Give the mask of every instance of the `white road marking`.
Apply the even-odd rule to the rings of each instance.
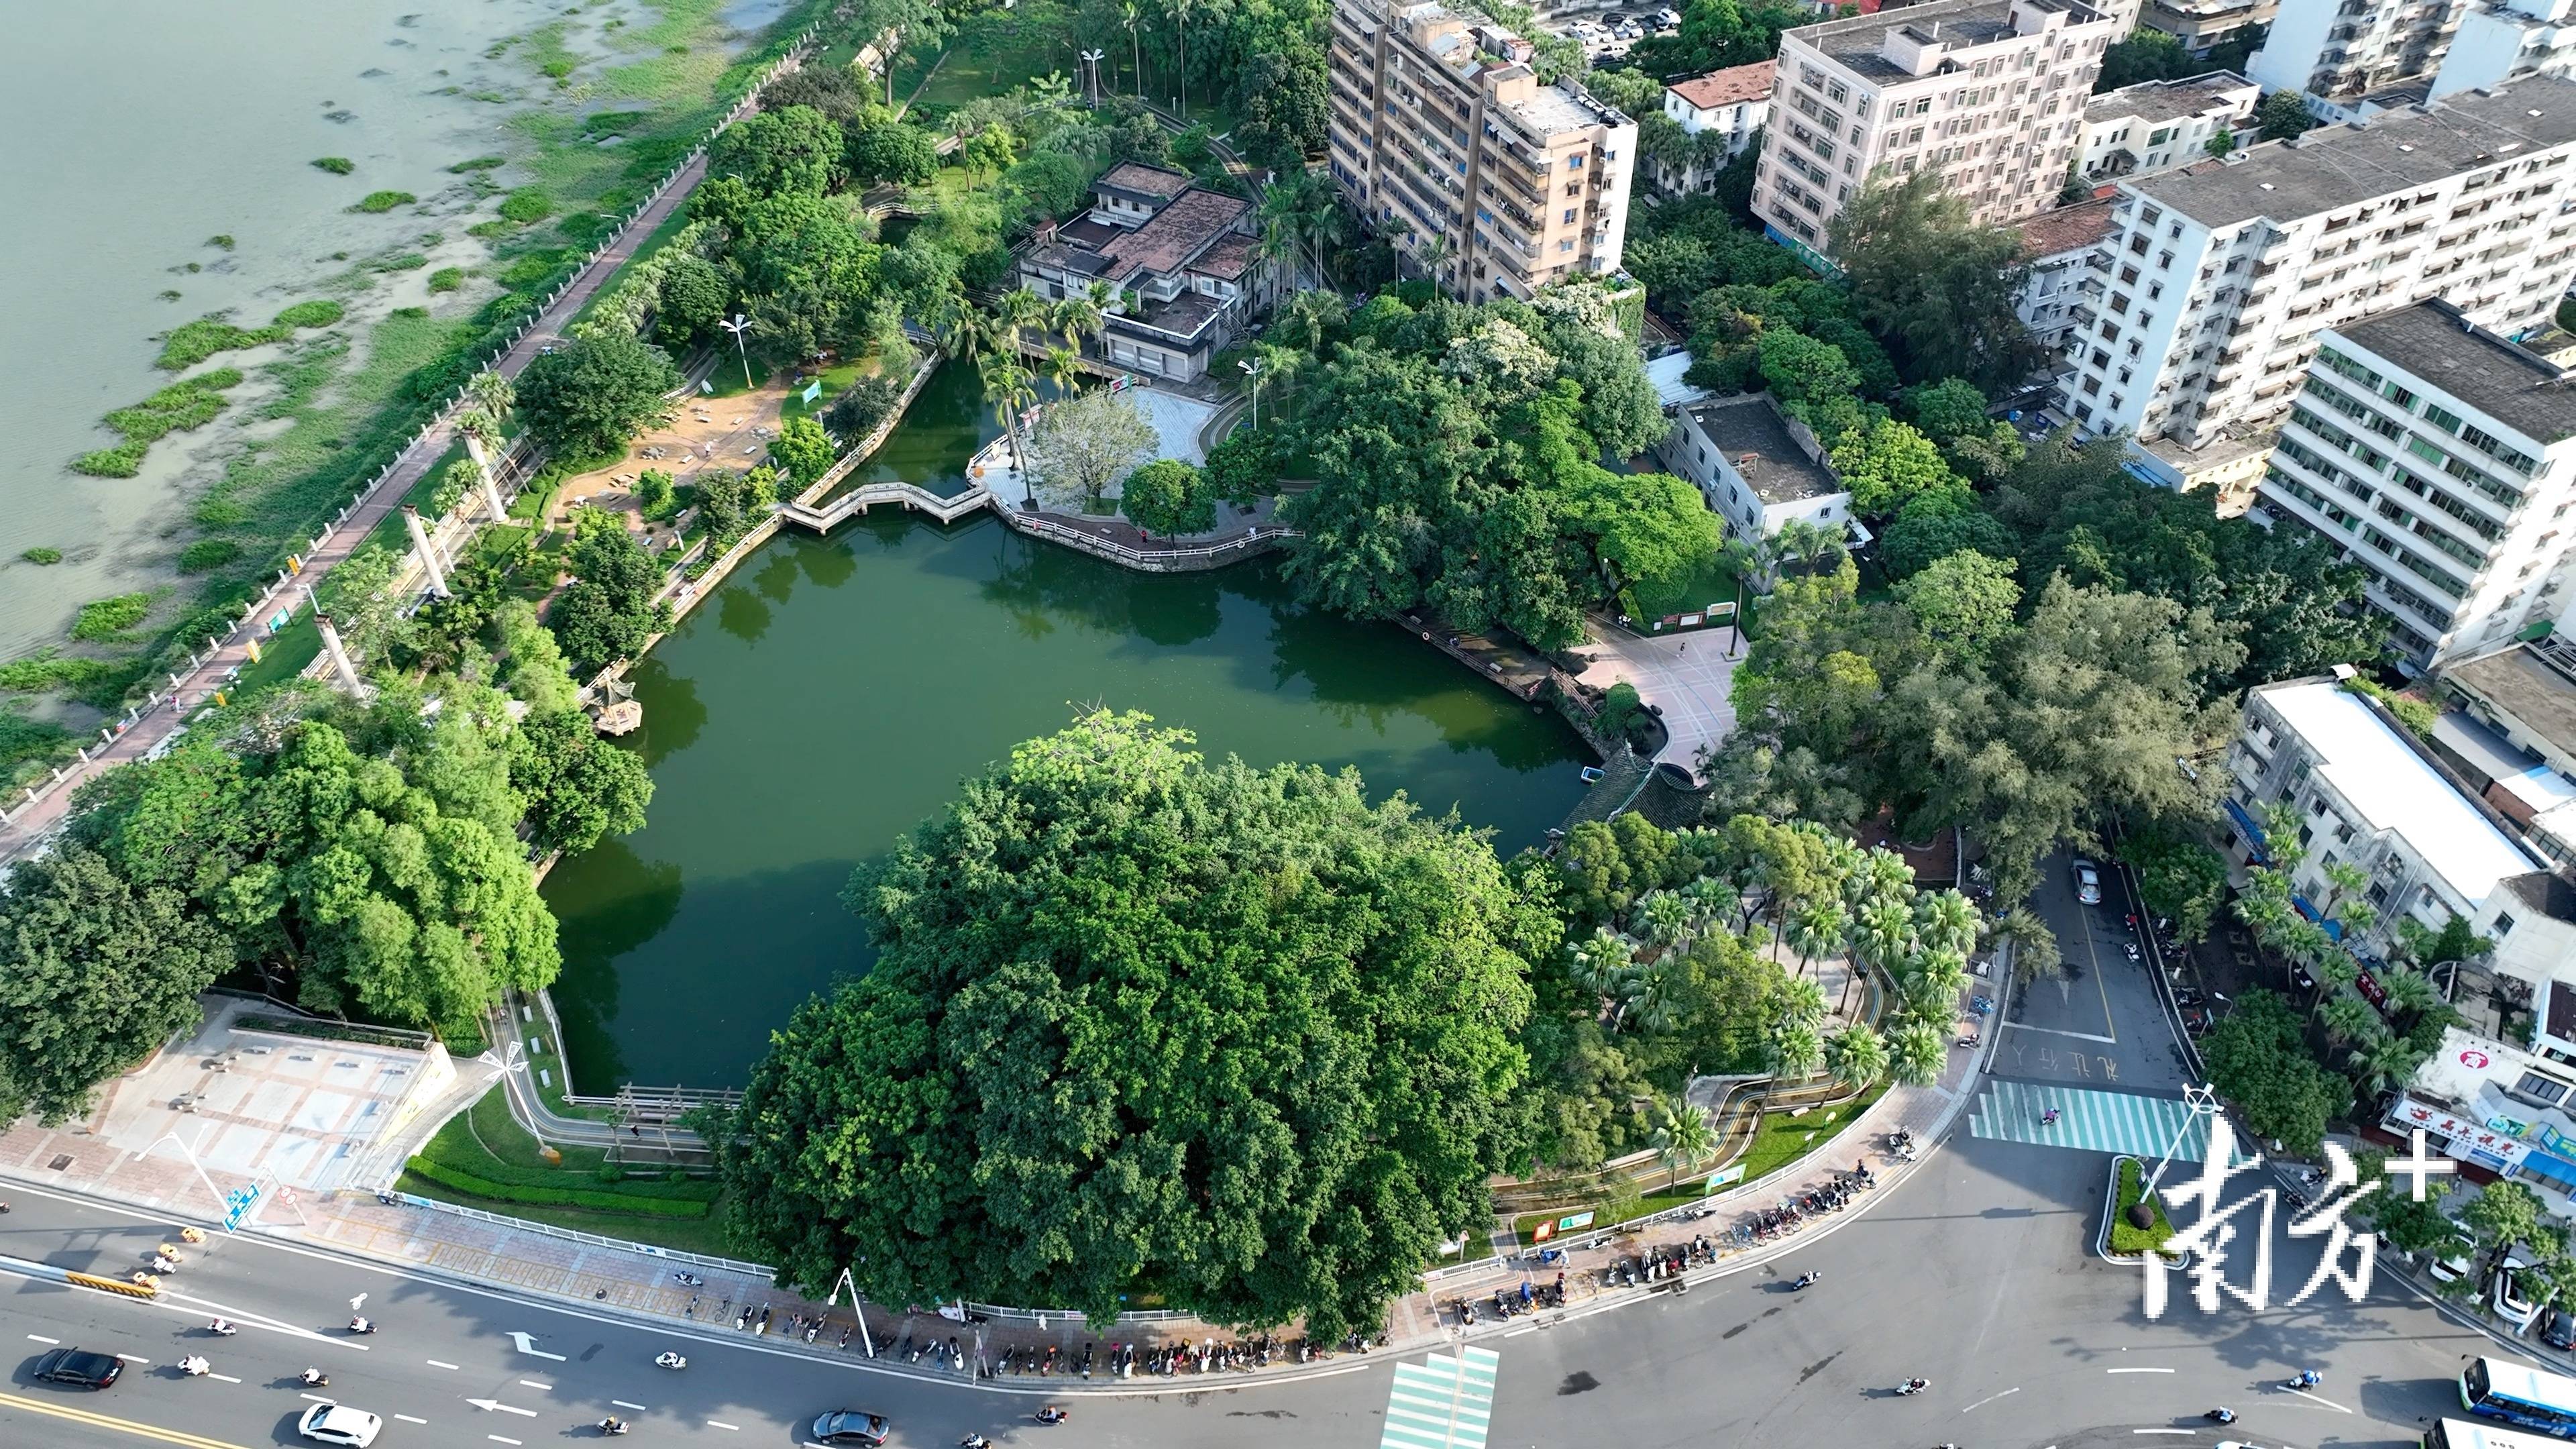
[[[2195,1435],[2198,1431],[2185,1428],[2142,1428],[2133,1430],[2134,1435],[2175,1435],[2190,1436]]]
[[[511,1338],[519,1351],[530,1355],[558,1362],[567,1361],[564,1355],[545,1352],[533,1347],[534,1335],[524,1332],[512,1331],[506,1335]]]
[[[127,1363],[143,1366],[151,1365],[151,1360],[138,1357],[130,1354],[119,1353],[114,1356]]]
[[[26,1335],[29,1340],[50,1345],[59,1345],[59,1339],[31,1333]]]
[[[2104,1370],[2108,1374],[2153,1373],[2170,1374],[2175,1373],[2176,1369],[2169,1367],[2137,1367],[2135,1368],[2113,1368]]]
[[[324,1396],[308,1393],[303,1393],[298,1396],[314,1403],[325,1404],[331,1404],[337,1401]]]
[[[536,1417],[536,1411],[528,1410],[500,1403],[491,1399],[469,1398],[466,1402],[488,1412],[501,1412],[524,1417]]]
[[[2291,1393],[2299,1397],[2332,1409],[2349,1414],[2354,1411],[2341,1405],[2304,1391],[2284,1386],[2283,1391]]]
[[[428,1421],[422,1418],[405,1414],[397,1413],[392,1416],[400,1421],[421,1425],[425,1425]]]
[[[2007,1022],[2003,1024],[2016,1030],[2052,1035],[2105,1044],[2117,1044],[2116,1037],[2067,1030],[2035,1027],[2016,1022]]]
[[[1996,1400],[2020,1392],[2020,1387],[2016,1386],[1980,1400],[1959,1411],[1963,1413],[1970,1412]]]
[[[487,1434],[487,1440],[506,1445],[519,1446],[522,1441],[494,1434]]]
[[[239,1378],[209,1371],[208,1377],[224,1382],[238,1384],[242,1381]]]
[[[624,1407],[637,1412],[646,1412],[646,1406],[621,1400],[612,1400],[612,1405],[618,1407]]]
[[[1516,1337],[1537,1331],[1538,1325],[1533,1324],[1508,1331],[1501,1337],[1508,1338]]]
[[[447,1362],[436,1360],[424,1360],[430,1366],[445,1370],[456,1371],[458,1366]]]
[[[553,1387],[551,1384],[532,1380],[522,1379],[517,1382],[521,1385],[544,1391],[551,1391]]]
[[[705,1421],[709,1426],[720,1429],[739,1432],[738,1426],[710,1419]]]

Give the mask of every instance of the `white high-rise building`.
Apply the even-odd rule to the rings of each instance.
[[[2012,223],[2052,206],[2075,156],[2089,93],[2106,46],[2126,33],[2133,10],[2114,4],[2098,9],[2074,0],[1936,0],[1927,4],[1828,21],[1782,33],[1771,112],[1751,205],[1772,237],[1815,261],[1824,261],[1832,219],[1872,175],[1937,170],[1981,222]]]
[[[2554,619],[2567,604],[2566,585],[2576,568],[2576,375],[2472,323],[2447,303],[2428,300],[2321,332],[2299,394],[2293,399],[2258,494],[2269,512],[2319,531],[2373,576],[2368,599],[2391,622],[2390,651],[2411,668],[2424,669],[2500,646],[2531,623]]]
[[[2064,394],[2070,417],[2092,432],[2126,431],[2164,454],[2189,454],[2278,421],[2301,382],[2319,330],[2439,295],[2480,325],[2514,337],[2546,321],[2576,272],[2576,82],[2535,76],[2502,89],[2331,128],[2142,180],[2121,182],[2118,228],[2098,254],[2100,294]]]
[[[1530,65],[1534,50],[1527,40],[1487,21],[1432,3],[1335,0],[1330,24],[1328,133],[1330,173],[1371,226],[1395,233],[1402,248],[1452,296],[1478,303],[1502,294],[1524,298],[1547,284],[1577,275],[1618,272],[1637,136],[1635,121],[1571,83],[1541,85]]]
[[[2284,0],[2264,46],[2248,61],[2247,74],[2266,89],[2303,91],[2312,112],[2329,121],[2357,119],[2537,74],[2565,75],[2576,68],[2576,24],[2570,20],[2572,0]]]
[[[2253,141],[2252,117],[2261,91],[2252,81],[2227,70],[2179,79],[2143,82],[2093,96],[2087,105],[2077,166],[2088,181],[2105,182],[2128,176],[2144,177],[2211,158],[2210,142],[2224,133],[2233,147]]]

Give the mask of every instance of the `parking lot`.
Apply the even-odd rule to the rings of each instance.
[[[1595,61],[1614,60],[1624,56],[1637,40],[1656,34],[1671,33],[1679,28],[1679,12],[1667,7],[1613,7],[1585,13],[1561,12],[1548,23],[1548,28],[1565,37],[1578,41]]]

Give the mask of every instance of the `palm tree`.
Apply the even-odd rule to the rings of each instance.
[[[2388,1008],[2393,1015],[2402,1015],[2411,1019],[2439,1002],[2441,998],[2439,990],[2425,973],[2410,968],[2393,966],[2378,974],[2379,982],[2385,993]]]
[[[1129,31],[1131,38],[1131,49],[1135,70],[1136,94],[1140,101],[1144,99],[1144,74],[1141,62],[1141,43],[1139,28],[1143,18],[1143,13],[1138,0],[1123,0],[1120,9],[1121,23]]]
[[[1890,1064],[1889,1047],[1876,1033],[1864,1027],[1844,1028],[1825,1039],[1824,1058],[1826,1069],[1838,1082],[1857,1091],[1865,1090],[1887,1076]]]
[[[2411,1079],[2425,1057],[2407,1039],[2381,1027],[2364,1031],[2348,1058],[2365,1093],[2373,1097],[2395,1089]]]
[[[1600,998],[1619,999],[1626,993],[1634,967],[1633,949],[1626,939],[1602,928],[1589,939],[1569,945],[1568,979],[1576,986]]]
[[[1801,977],[1784,983],[1775,1016],[1782,1025],[1814,1030],[1820,1029],[1828,1015],[1826,999],[1819,982]]]
[[[1679,1170],[1704,1160],[1714,1148],[1713,1135],[1701,1110],[1689,1102],[1685,1093],[1671,1096],[1662,1103],[1665,1122],[1655,1133],[1652,1142],[1660,1160],[1668,1167],[1668,1191],[1676,1184]]]
[[[1775,1025],[1766,1044],[1766,1051],[1776,1075],[1783,1078],[1803,1077],[1814,1073],[1823,1058],[1823,1040],[1814,1028],[1784,1022]]]
[[[1082,367],[1080,355],[1073,347],[1055,347],[1048,349],[1042,364],[1046,375],[1062,393],[1070,393]]]
[[[924,324],[945,354],[952,359],[962,359],[983,353],[986,335],[982,317],[960,296],[944,293],[927,309]]]
[[[1688,979],[1680,957],[1669,955],[1643,970],[1632,974],[1627,984],[1628,995],[1620,1007],[1620,1024],[1633,1023],[1637,1031],[1659,1035],[1680,1025],[1684,1016],[1683,989]]]
[[[1166,9],[1174,20],[1178,45],[1178,72],[1180,117],[1185,123],[1188,117],[1188,98],[1187,21],[1195,0],[1163,0]]]
[[[1812,960],[1833,950],[1842,943],[1849,922],[1838,901],[1826,899],[1807,902],[1792,915],[1787,934],[1789,943],[1799,956],[1800,974],[1804,974]]]
[[[1959,994],[1966,986],[1968,979],[1964,957],[1951,949],[1924,949],[1911,960],[1902,987],[1909,1006],[1920,1016],[1943,1017],[1955,1008]]]
[[[1441,270],[1450,258],[1454,249],[1453,243],[1445,233],[1434,233],[1416,248],[1416,259],[1423,268],[1426,279],[1439,283]]]
[[[1890,1074],[1900,1084],[1918,1087],[1930,1086],[1938,1081],[1947,1064],[1949,1047],[1941,1030],[1930,1022],[1908,1021],[1887,1034],[1885,1038]]]
[[[2377,1013],[2366,1001],[2353,994],[2339,994],[2324,1003],[2320,1015],[2323,1027],[2332,1041],[2342,1043],[2360,1039],[2374,1029],[2385,1030]]]
[[[1953,950],[1964,956],[1973,951],[1978,937],[1979,916],[1974,904],[1956,890],[1946,890],[1917,898],[1916,907],[1917,932],[1927,946]]]
[[[500,424],[515,405],[515,390],[509,379],[496,370],[486,368],[470,378],[465,388],[467,404]]]
[[[1028,287],[1023,286],[1003,295],[993,313],[993,321],[1006,350],[1017,351],[1025,333],[1046,327],[1051,321],[1051,310],[1045,300]]]
[[[1330,338],[1347,320],[1348,308],[1338,293],[1326,291],[1305,291],[1291,296],[1280,308],[1272,329],[1283,341],[1320,362]]]
[[[1019,433],[1019,415],[1024,408],[1036,399],[1034,377],[1011,354],[991,351],[978,358],[978,372],[985,397],[1010,439],[1014,463],[1025,471],[1026,464]]]
[[[1104,284],[1094,283],[1091,290],[1081,293],[1070,294],[1056,302],[1050,310],[1050,323],[1078,353],[1085,335],[1095,338],[1101,336],[1105,320],[1105,307],[1095,294],[1107,292]]]

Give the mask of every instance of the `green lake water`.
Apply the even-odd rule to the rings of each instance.
[[[1580,796],[1588,751],[1551,710],[1535,711],[1396,629],[1302,607],[1268,562],[1191,575],[1145,576],[1015,534],[986,514],[946,528],[883,508],[822,538],[786,533],[744,564],[632,673],[645,720],[636,737],[658,786],[646,829],[557,865],[544,890],[561,923],[565,968],[554,993],[583,1090],[611,1090],[618,1083],[736,1086],[798,1002],[871,959],[857,923],[836,899],[850,872],[953,797],[959,782],[1090,705],[1139,710],[1196,733],[1207,756],[1357,766],[1375,798],[1400,790],[1425,807],[1492,829],[1503,853],[1540,841]],[[957,475],[988,428],[955,367],[935,382],[871,467],[934,486]]]

